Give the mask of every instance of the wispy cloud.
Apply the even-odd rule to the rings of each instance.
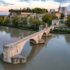
[[[51,1],[62,2],[70,2],[70,0],[18,0],[21,1]]]
[[[46,8],[50,9],[51,8],[55,9],[59,7],[60,3],[62,7],[63,6],[64,6],[69,8],[70,6],[69,7],[70,3],[70,0],[0,0],[0,6],[4,6],[3,7],[8,9],[13,8],[21,8],[28,7],[32,8],[37,7]]]
[[[28,1],[50,1],[50,0],[28,0]],[[27,0],[23,0],[23,1],[27,1]],[[51,1],[52,1],[52,0]]]
[[[65,3],[70,2],[70,0],[53,0],[61,3]]]
[[[21,1],[30,1],[28,0],[18,0]]]
[[[8,3],[2,0],[0,0],[0,6],[4,6],[13,5],[15,4]]]

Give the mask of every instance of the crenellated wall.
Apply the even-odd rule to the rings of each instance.
[[[35,44],[41,43],[40,42],[44,33],[47,35],[49,34],[51,29],[54,29],[54,26],[50,26],[50,27],[44,29],[40,31],[26,37],[16,42],[4,45],[3,49],[4,47],[3,56],[3,61],[8,63],[12,63],[12,58],[14,58],[16,56],[21,54],[22,50],[24,47],[27,41],[32,40],[36,41],[35,42]]]

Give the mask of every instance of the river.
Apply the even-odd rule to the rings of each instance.
[[[25,47],[22,52],[22,54],[26,56],[27,58],[27,62],[24,64],[18,64],[16,65],[4,63],[5,62],[0,61],[0,70],[70,70],[70,34],[53,34],[52,37],[46,38],[46,40],[45,44],[38,45],[34,46],[31,46],[29,42],[25,45]],[[31,34],[35,32],[34,31],[22,30],[17,29],[13,28],[4,27],[0,27],[0,53],[2,53],[3,49],[3,45],[7,43],[9,43],[19,40],[21,38]]]

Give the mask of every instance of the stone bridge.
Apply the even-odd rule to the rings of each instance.
[[[22,50],[27,42],[29,41],[34,44],[37,44],[44,43],[43,37],[46,36],[48,36],[50,32],[50,31],[54,29],[54,26],[50,26],[50,27],[45,28],[42,30],[33,34],[21,39],[20,40],[13,43],[7,44],[3,46],[3,61],[9,63],[23,63],[27,61],[24,61],[24,57],[21,55],[20,55],[22,51]],[[16,59],[16,60],[15,61],[15,59]]]

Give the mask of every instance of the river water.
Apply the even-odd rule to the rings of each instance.
[[[29,41],[25,46],[25,47],[22,52],[22,54],[26,56],[27,58],[27,62],[24,64],[18,64],[16,65],[4,63],[5,62],[0,61],[0,70],[70,70],[70,34],[53,34],[52,37],[46,38],[46,40],[45,44],[38,45],[32,46],[29,44]],[[4,27],[0,27],[0,53],[2,53],[3,49],[3,45],[7,43],[10,43],[18,40],[23,37],[24,37],[33,33],[33,31],[21,30],[16,29],[12,28]]]

